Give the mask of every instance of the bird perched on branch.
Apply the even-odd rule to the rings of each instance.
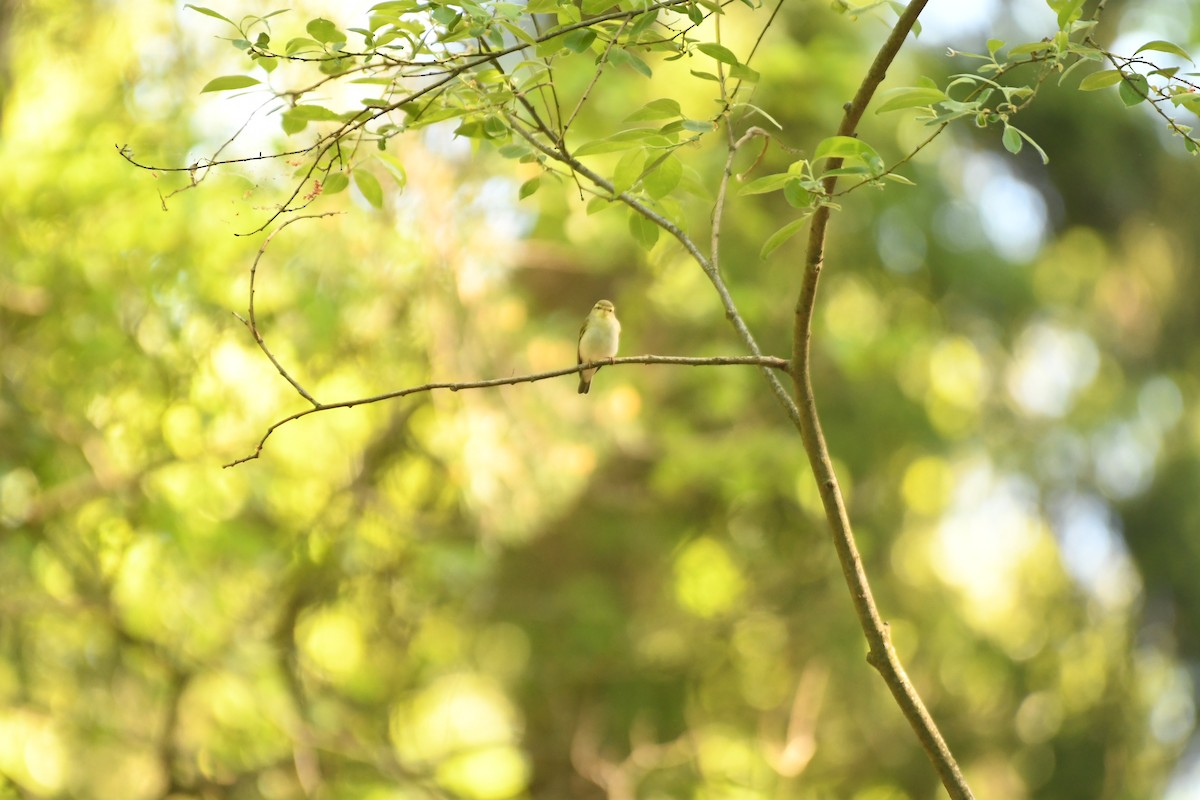
[[[602,299],[594,305],[580,329],[577,353],[577,363],[582,364],[612,358],[617,354],[621,326],[615,315],[615,307],[611,301]],[[585,394],[589,392],[592,378],[599,368],[581,370],[578,393]]]

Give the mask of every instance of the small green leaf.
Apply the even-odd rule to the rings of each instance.
[[[586,207],[586,212],[589,216],[612,207],[614,203],[606,198],[601,196],[594,196],[588,203]]]
[[[1100,71],[1087,75],[1080,83],[1078,87],[1081,91],[1095,91],[1115,84],[1121,81],[1122,75],[1121,71],[1116,69],[1109,69]]]
[[[867,166],[872,174],[878,174],[884,172],[884,165],[882,159],[872,146],[859,139],[847,136],[833,136],[822,140],[818,145],[812,158],[814,162],[823,158],[834,159],[838,158],[847,159],[858,159]]]
[[[212,80],[202,88],[201,93],[223,91],[246,88],[261,83],[258,79],[249,76],[239,75],[230,75],[216,78]]]
[[[889,90],[880,94],[883,103],[875,110],[876,114],[886,113],[892,111],[916,107],[930,106],[943,101],[947,99],[947,95],[939,89],[923,87],[903,87]]]
[[[738,193],[741,196],[751,195],[771,192],[780,190],[797,176],[786,173],[768,175],[754,180],[742,187]]]
[[[323,43],[344,42],[347,38],[345,34],[339,30],[333,22],[327,19],[321,18],[317,18],[308,22],[306,26],[306,30],[311,37],[317,41]]]
[[[683,167],[679,159],[673,154],[667,156],[648,174],[643,179],[643,185],[647,193],[653,198],[657,199],[667,196],[678,186],[682,177]]]
[[[498,148],[499,155],[504,158],[521,158],[530,154],[533,152],[526,146],[519,143],[509,143]]]
[[[788,223],[771,235],[764,244],[760,252],[760,259],[764,260],[789,239],[791,238],[807,224],[807,214]]]
[[[711,120],[700,120],[686,119],[681,122],[681,127],[685,130],[698,133],[710,133],[716,130],[716,123]]]
[[[1151,51],[1162,52],[1178,56],[1194,64],[1195,63],[1185,50],[1171,42],[1160,40],[1153,40],[1143,45],[1136,50],[1134,56],[1145,51]]]
[[[641,59],[626,50],[620,49],[614,49],[609,51],[608,58],[611,64],[622,66],[628,66],[648,78],[652,77],[652,71],[648,65]]]
[[[563,37],[563,45],[572,52],[579,53],[588,49],[595,40],[597,35],[595,31],[589,28],[572,30]]]
[[[1126,106],[1131,107],[1140,103],[1147,99],[1149,92],[1149,84],[1147,78],[1143,75],[1135,73],[1126,74],[1119,88],[1119,95]]]
[[[1002,40],[992,38],[987,40],[987,46],[989,54],[994,56],[997,51],[1004,47],[1005,42]]]
[[[539,189],[541,180],[539,175],[526,181],[520,186],[518,194],[521,200],[531,196]]]
[[[627,122],[674,118],[682,116],[681,107],[677,100],[670,98],[661,98],[650,102],[626,118]]]
[[[322,185],[323,194],[330,195],[339,193],[345,190],[349,185],[349,179],[345,173],[339,172],[328,175]]]
[[[865,143],[858,139],[850,136],[833,136],[825,139],[820,142],[815,150],[812,160],[815,161],[825,158],[861,157]]]
[[[281,116],[281,126],[286,135],[293,135],[304,130],[307,125],[308,120],[291,115],[288,111]]]
[[[789,204],[796,208],[806,208],[810,206],[812,202],[812,195],[803,186],[800,180],[796,179],[788,182],[784,188],[784,196]]]
[[[405,188],[407,181],[407,173],[401,161],[389,153],[379,153],[377,157],[394,179],[400,189]]]
[[[298,37],[289,40],[285,48],[285,54],[291,56],[304,51],[315,50],[319,51],[323,49],[320,43],[312,39],[305,37]]]
[[[645,151],[639,148],[631,150],[623,155],[615,167],[612,180],[614,193],[618,195],[627,191],[633,187],[644,170],[645,158]]]
[[[757,83],[760,78],[759,73],[753,69],[743,64],[739,64],[731,65],[729,72],[731,78],[749,83]]]
[[[356,186],[365,199],[375,208],[381,208],[383,204],[383,198],[382,189],[376,177],[369,172],[362,169],[356,169],[353,173],[354,181]]]
[[[335,112],[324,107],[310,104],[302,104],[294,107],[286,113],[300,119],[312,121],[341,121],[341,117]]]
[[[1006,125],[1002,137],[1003,144],[1006,150],[1015,155],[1019,153],[1023,146],[1023,141],[1017,129]]]
[[[236,26],[232,21],[219,13],[211,9],[190,4],[186,4],[184,8],[189,8],[200,13]]]
[[[657,241],[660,231],[659,227],[653,222],[646,218],[636,211],[632,211],[629,220],[629,225],[631,233],[635,239],[645,250],[650,250]]]
[[[1010,132],[1014,132],[1018,136],[1033,147],[1038,152],[1043,164],[1049,164],[1049,158],[1043,148],[1031,137],[1023,131],[1013,126],[1007,125],[1003,136],[1005,147],[1014,153],[1019,151],[1019,145],[1015,151],[1010,145],[1009,138]]]
[[[708,72],[694,70],[690,70],[689,73],[698,78],[705,80],[716,82],[720,80],[716,75]]]
[[[720,62],[731,65],[738,64],[739,62],[735,54],[730,50],[722,45],[711,42],[704,42],[696,45],[696,49],[714,59]]]
[[[1081,9],[1085,0],[1066,0],[1059,5],[1057,20],[1058,26],[1060,30],[1067,28],[1070,22],[1077,18],[1082,14]]]
[[[579,157],[604,153],[617,152],[635,147],[637,143],[630,141],[607,139],[599,139],[586,142],[575,149],[574,155]]]

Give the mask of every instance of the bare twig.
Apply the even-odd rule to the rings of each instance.
[[[440,390],[458,391],[534,382],[576,373],[588,369],[627,364],[663,364],[697,366],[753,365],[768,370],[789,371],[789,362],[783,358],[767,356],[698,357],[643,355],[600,360],[545,372],[477,381],[459,382],[434,382],[368,397],[330,403],[317,403],[296,384],[292,383],[314,406],[281,419],[268,428],[252,454],[225,464],[226,469],[258,458],[267,440],[274,431],[286,424],[314,413],[341,408],[348,408],[375,403],[419,393]]]
[[[291,376],[267,346],[259,328],[256,315],[255,301],[257,269],[260,261],[272,239],[292,223],[307,219],[317,219],[339,214],[342,212],[326,212],[319,214],[302,216],[293,218],[283,223],[264,240],[255,257],[250,270],[248,310],[248,319],[235,315],[248,328],[259,347],[272,363],[283,378],[303,397],[315,407],[322,406],[312,395],[308,393],[298,381]]]
[[[956,800],[974,798],[959,767],[922,700],[907,675],[890,640],[888,627],[879,614],[854,538],[853,532],[819,419],[811,379],[811,325],[818,282],[823,263],[830,208],[822,204],[814,213],[809,235],[802,286],[795,312],[793,335],[793,378],[802,413],[801,433],[826,514],[832,537],[859,621],[869,645],[868,662],[879,671],[921,743],[947,791]],[[865,110],[928,0],[912,0],[902,14],[870,67],[852,101],[846,105],[838,135],[852,136]],[[832,196],[838,178],[831,175],[823,180],[824,193]],[[840,159],[829,164],[830,171],[840,166]]]

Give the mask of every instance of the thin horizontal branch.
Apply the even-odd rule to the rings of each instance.
[[[586,369],[633,364],[656,364],[698,366],[723,366],[746,365],[789,372],[789,362],[785,359],[768,356],[698,357],[643,355],[600,360],[551,371],[478,381],[458,382],[434,382],[368,397],[330,403],[320,403],[284,418],[270,426],[260,440],[252,454],[223,465],[228,468],[259,458],[266,442],[273,432],[284,425],[314,413],[342,408],[350,408],[435,390],[448,390],[453,392],[540,381],[576,373]]]

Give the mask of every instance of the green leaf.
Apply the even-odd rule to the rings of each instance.
[[[291,115],[286,111],[281,118],[281,126],[286,135],[292,135],[301,132],[306,128],[308,121],[305,119]]]
[[[784,196],[788,203],[794,207],[799,208],[808,208],[812,203],[812,196],[810,192],[805,189],[801,181],[797,179],[788,182],[784,188]]]
[[[760,251],[760,259],[764,260],[783,244],[803,228],[808,222],[806,214],[799,218],[791,221],[775,232],[767,239]]]
[[[201,93],[231,90],[245,88],[260,84],[259,80],[250,76],[238,75],[230,75],[216,78],[212,80],[202,88]]]
[[[675,155],[671,154],[666,156],[652,171],[643,178],[643,185],[650,196],[656,199],[669,195],[678,185],[682,177],[683,165]]]
[[[1013,58],[1024,55],[1028,55],[1052,49],[1053,45],[1051,42],[1038,41],[1026,43],[1012,47],[1009,51],[1009,58]]]
[[[291,56],[304,51],[313,50],[322,51],[323,49],[320,43],[312,39],[304,37],[298,37],[289,40],[285,48],[285,54]]]
[[[717,126],[715,122],[711,120],[700,120],[686,119],[681,122],[681,127],[686,130],[699,133],[710,133],[716,130]]]
[[[627,122],[674,118],[682,115],[681,107],[677,100],[670,98],[661,98],[648,103],[625,119]]]
[[[742,187],[738,193],[739,196],[751,195],[771,192],[780,190],[797,176],[786,173],[768,175],[754,180]]]
[[[652,128],[634,128],[625,130],[604,139],[591,140],[576,148],[575,155],[580,156],[622,151],[636,146],[645,145],[657,147],[669,146],[672,142]]]
[[[200,13],[223,21],[232,25],[236,26],[232,21],[219,13],[211,9],[190,4],[186,4],[184,8],[189,8]]]
[[[722,45],[711,42],[700,43],[695,46],[697,50],[720,62],[731,65],[738,64],[739,62],[735,54],[730,50]]]
[[[609,52],[608,58],[610,63],[621,66],[628,66],[648,78],[652,77],[652,71],[648,65],[641,59],[624,49],[614,49]]]
[[[615,167],[612,180],[615,194],[624,193],[633,187],[644,170],[645,160],[645,151],[639,148],[631,150],[623,155]]]
[[[331,195],[339,193],[345,190],[349,185],[349,179],[345,173],[339,172],[328,175],[323,183],[322,188],[323,194]]]
[[[941,89],[922,87],[902,87],[882,92],[879,97],[884,101],[874,112],[877,114],[909,108],[930,106],[948,99],[946,94]]]
[[[757,83],[760,78],[759,72],[743,64],[739,63],[731,66],[729,72],[731,78],[749,83]]]
[[[1017,129],[1010,126],[1006,125],[1003,132],[1002,139],[1003,144],[1006,150],[1013,154],[1018,154],[1021,150],[1023,146],[1023,141]]]
[[[858,159],[867,165],[873,174],[883,173],[884,165],[881,157],[869,144],[857,138],[846,136],[833,136],[822,140],[818,145],[812,158],[814,162],[823,158],[834,159],[838,158],[847,159]]]
[[[586,212],[589,216],[614,206],[613,202],[602,196],[595,196],[587,203]]]
[[[1027,133],[1012,126],[1007,126],[1006,131],[1006,136],[1008,130],[1015,131],[1023,140],[1029,144],[1038,152],[1043,164],[1049,164],[1049,157],[1041,146],[1031,137]]]
[[[1077,18],[1081,15],[1081,9],[1085,0],[1066,0],[1059,5],[1057,20],[1058,26],[1060,30],[1067,28],[1070,22]]]
[[[307,104],[302,104],[294,107],[285,113],[299,119],[314,121],[341,121],[341,116],[332,110],[317,105]]]
[[[988,51],[990,55],[994,56],[996,52],[1004,46],[1005,42],[1002,40],[991,38],[993,39],[988,39],[987,44]]]
[[[356,169],[353,173],[354,181],[357,188],[367,201],[375,208],[381,208],[383,204],[383,198],[382,189],[376,177],[369,172],[362,169]]]
[[[1132,107],[1147,99],[1149,92],[1149,84],[1147,78],[1143,75],[1135,73],[1126,74],[1119,88],[1119,94],[1126,107]]]
[[[708,72],[694,70],[690,70],[689,73],[698,78],[705,80],[716,82],[720,80],[716,75]]]
[[[1122,77],[1121,71],[1117,69],[1109,69],[1100,71],[1087,75],[1080,83],[1078,87],[1081,91],[1095,91],[1115,84],[1121,81]]]
[[[323,43],[342,42],[346,41],[346,35],[338,29],[332,21],[322,18],[317,18],[308,22],[306,26],[306,30],[311,37],[316,40]]]
[[[541,180],[540,176],[536,176],[522,183],[519,189],[518,195],[521,200],[531,196],[539,189]]]
[[[1194,65],[1195,63],[1188,53],[1179,46],[1164,40],[1153,40],[1139,47],[1133,54],[1136,55],[1145,51],[1151,51],[1162,52],[1178,56],[1188,61]]]
[[[595,40],[597,35],[595,31],[589,28],[572,30],[563,37],[563,45],[568,49],[576,53],[580,53],[588,49]]]
[[[406,186],[407,180],[407,173],[401,161],[389,153],[384,152],[377,155],[379,160],[393,177],[399,188],[402,189]]]
[[[659,227],[653,222],[634,210],[630,212],[629,225],[631,233],[635,239],[645,250],[650,250],[657,241],[660,231]]]
[[[902,175],[895,173],[890,173],[883,175],[884,179],[892,181],[903,185],[912,186],[916,185],[914,181]]]

